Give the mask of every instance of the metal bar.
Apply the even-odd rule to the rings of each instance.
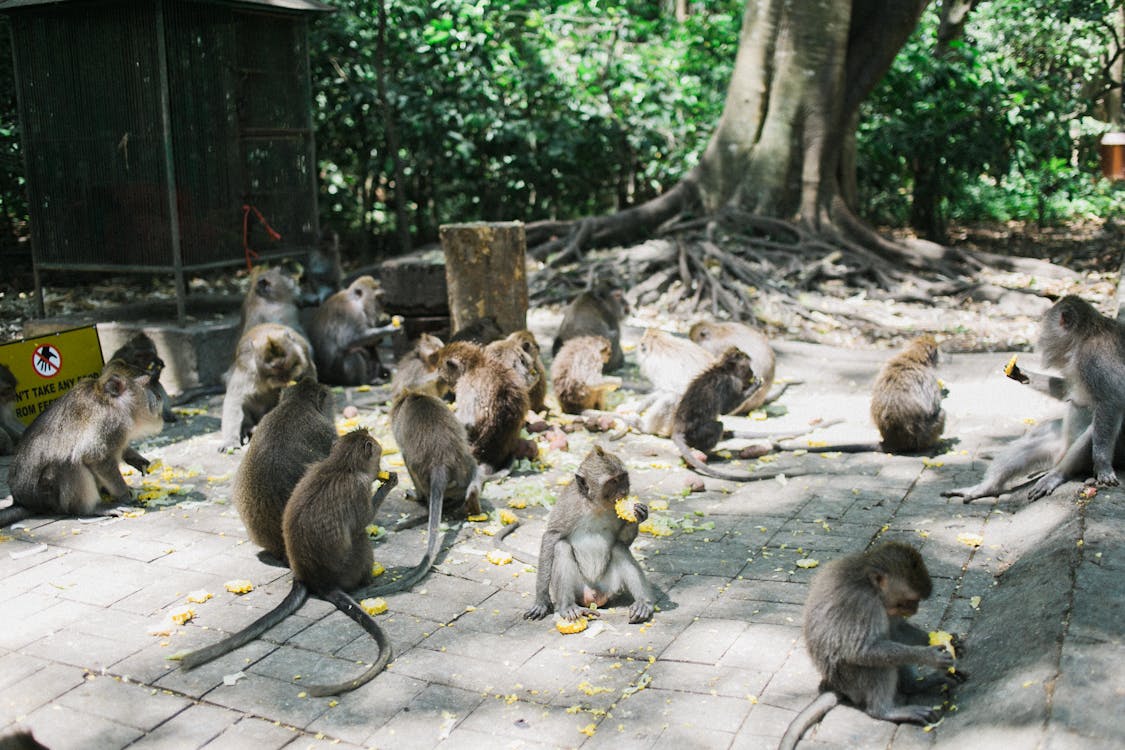
[[[27,131],[28,116],[26,112],[25,93],[23,89],[23,78],[17,52],[18,36],[16,32],[20,20],[12,16],[11,21],[12,43],[11,50],[15,86],[17,98],[17,110],[20,118],[21,154],[24,175],[30,175],[30,167],[28,158],[29,150],[29,137]],[[31,228],[30,235],[33,277],[36,300],[36,314],[41,319],[46,317],[39,261],[42,251],[40,233],[36,224],[41,224],[41,213],[39,223],[31,218],[36,211],[31,180],[25,180],[25,198],[27,202],[29,221]]]
[[[176,270],[171,266],[117,265],[82,263],[77,264],[69,263],[42,263],[39,267],[44,270],[61,270],[79,272],[110,272],[150,274],[162,274]],[[234,258],[182,266],[184,271],[189,272],[201,270],[240,266],[245,264],[244,257]],[[260,260],[272,260],[308,254],[308,246],[288,246],[282,249],[271,251],[260,251]]]
[[[178,197],[175,175],[167,51],[166,46],[164,14],[164,0],[155,0],[156,10],[157,71],[159,83],[161,123],[162,128],[169,214],[169,227],[176,293],[177,324],[182,327],[186,325],[186,288],[184,275],[178,207]]]
[[[283,138],[291,138],[295,140],[309,136],[313,132],[311,128],[243,128],[242,133],[244,138],[264,139]]]
[[[309,159],[309,196],[312,202],[312,210],[311,215],[314,243],[319,243],[321,235],[319,220],[317,175],[319,171],[317,166],[311,83],[310,56],[308,46],[308,20],[303,18],[294,25],[302,36],[302,48],[301,77],[303,82],[302,95],[305,103],[307,138],[306,146]]]

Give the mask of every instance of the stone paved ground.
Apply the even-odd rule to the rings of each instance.
[[[594,441],[626,456],[638,495],[668,505],[653,515],[674,522],[671,536],[642,535],[634,548],[663,597],[650,625],[628,625],[625,607],[614,609],[584,635],[561,636],[549,622],[526,622],[519,615],[531,602],[535,574],[520,562],[498,568],[483,558],[493,545],[479,524],[450,526],[439,565],[414,591],[388,597],[389,612],[378,617],[394,645],[394,661],[374,682],[335,699],[305,697],[303,685],[358,673],[374,646],[353,622],[316,600],[263,638],[195,672],[181,672],[169,655],[208,643],[273,606],[290,586],[286,570],[260,564],[228,497],[237,457],[216,453],[219,401],[142,447],[142,451],[194,476],[164,481],[185,486],[176,503],[133,517],[93,522],[37,519],[5,534],[0,556],[0,733],[23,725],[51,748],[590,748],[773,748],[794,712],[814,697],[817,681],[800,639],[801,607],[812,571],[794,565],[802,557],[825,561],[889,537],[919,544],[935,579],[935,592],[916,618],[919,625],[964,634],[968,644],[960,665],[972,679],[947,699],[955,708],[934,731],[873,721],[854,709],[837,708],[801,743],[804,748],[1092,748],[1125,746],[1125,647],[1122,642],[1125,518],[1121,490],[1102,490],[1091,502],[1077,502],[1075,482],[1034,505],[1016,496],[964,505],[941,497],[939,491],[976,481],[986,464],[979,456],[1027,430],[1025,418],[1046,418],[1062,409],[998,375],[1007,354],[953,356],[939,368],[949,388],[947,435],[960,441],[934,460],[881,455],[785,457],[794,477],[744,484],[706,479],[704,492],[683,495],[687,477],[668,441],[633,435],[610,443],[604,434],[572,433],[569,452],[550,452],[551,467],[488,485],[484,496],[495,508],[524,497],[523,526],[510,538],[514,547],[534,557],[551,497]],[[870,438],[866,391],[886,352],[857,352],[782,342],[778,374],[807,381],[781,399],[788,411],[765,425],[798,426],[817,416],[849,420],[822,433],[829,440]],[[376,558],[390,569],[415,563],[422,551],[423,531],[388,533],[375,543]],[[185,626],[168,626],[167,617],[199,588],[214,594]],[[380,438],[389,437],[385,417],[369,409],[379,394],[349,392]],[[416,509],[397,490],[379,514],[383,526]],[[248,577],[256,588],[242,597],[224,591],[224,581]],[[979,548],[958,540],[962,534],[980,535]]]

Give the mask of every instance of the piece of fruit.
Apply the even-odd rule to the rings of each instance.
[[[224,584],[226,591],[237,594],[243,594],[248,593],[253,590],[253,585],[251,581],[247,579],[238,579],[229,581]]]
[[[635,507],[638,502],[637,496],[633,495],[629,495],[616,501],[615,506],[615,510],[618,517],[630,523],[634,523],[638,521],[635,511]]]
[[[502,550],[494,549],[487,554],[488,561],[496,565],[503,565],[511,563],[513,559],[512,555]]]
[[[386,601],[380,597],[374,598],[367,598],[360,601],[359,604],[366,613],[373,616],[386,612],[388,608]]]
[[[558,619],[555,624],[558,631],[563,634],[572,634],[581,632],[587,629],[588,625],[588,621],[586,617],[580,617],[573,621],[569,621],[562,619]]]

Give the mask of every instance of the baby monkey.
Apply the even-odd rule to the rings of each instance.
[[[905,621],[917,612],[919,602],[931,595],[932,583],[921,555],[913,546],[898,542],[886,542],[874,548],[830,562],[812,579],[804,611],[804,637],[809,654],[821,676],[820,695],[793,719],[782,739],[778,750],[792,750],[807,729],[822,719],[832,707],[843,701],[855,706],[874,718],[898,722],[928,723],[937,720],[937,712],[928,705],[898,705],[897,699],[901,691],[919,692],[941,685],[958,685],[965,675],[946,671],[956,662],[945,646],[929,646],[929,635]],[[911,665],[925,665],[940,671],[923,680],[916,680]]]
[[[629,622],[638,623],[650,619],[654,611],[655,595],[641,568],[629,550],[638,533],[638,524],[648,517],[647,505],[634,504],[635,521],[625,521],[617,515],[615,503],[629,494],[629,477],[624,465],[618,457],[596,445],[582,461],[571,484],[567,486],[550,512],[541,544],[534,605],[523,614],[525,619],[541,619],[554,609],[564,619],[572,621],[583,615],[592,615],[591,605],[602,606],[623,590],[634,599],[629,611]]]
[[[376,641],[380,652],[373,665],[356,678],[334,685],[310,686],[306,689],[313,696],[333,695],[353,689],[371,680],[385,667],[391,657],[391,648],[384,632],[347,592],[358,588],[370,579],[374,554],[365,528],[397,478],[393,473],[372,497],[371,488],[379,469],[382,447],[362,428],[345,435],[336,442],[327,458],[312,465],[295,487],[283,513],[282,528],[285,548],[294,577],[291,591],[278,606],[241,631],[215,644],[183,656],[180,664],[185,670],[201,665],[249,642],[299,609],[310,593],[323,597],[363,627]]]

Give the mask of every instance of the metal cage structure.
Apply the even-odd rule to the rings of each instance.
[[[308,19],[335,9],[311,0],[7,0],[0,8],[10,18],[30,219],[36,291],[43,315],[41,270],[175,273],[178,322],[185,320],[185,272],[248,262],[250,250],[264,259],[307,253],[318,242],[317,181],[307,41]]]

